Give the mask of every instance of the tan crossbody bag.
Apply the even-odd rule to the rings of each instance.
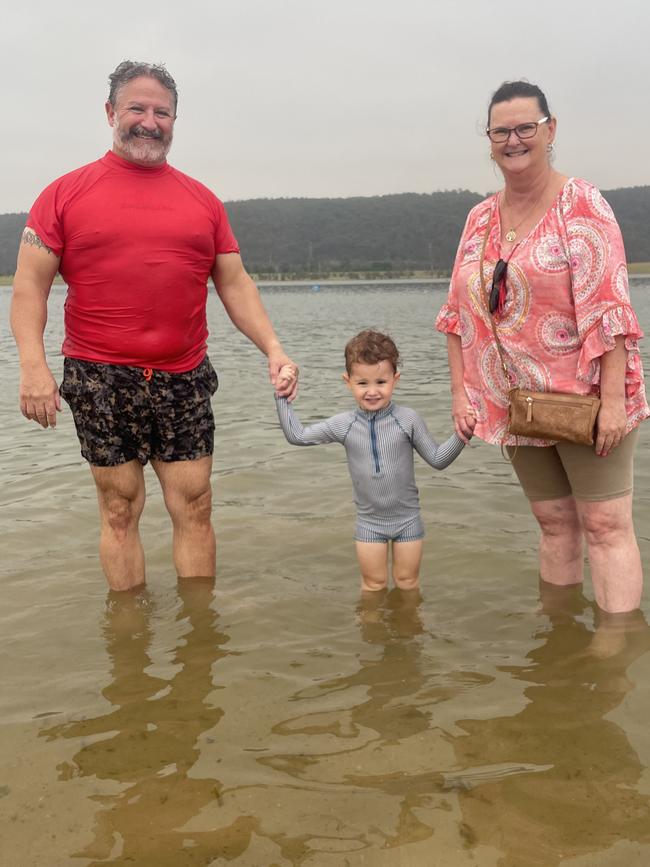
[[[596,420],[600,406],[600,400],[598,396],[555,392],[537,392],[517,387],[509,389],[508,422],[508,434],[548,440],[566,441],[593,446]],[[483,268],[486,245],[490,229],[489,220],[482,246],[479,263],[482,298],[492,329],[502,368],[507,381],[511,382],[493,317],[487,303],[487,293]]]

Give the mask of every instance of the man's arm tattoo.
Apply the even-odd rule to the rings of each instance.
[[[38,248],[44,249],[50,255],[52,251],[40,238],[33,230],[28,227],[26,227],[23,232],[22,237],[22,244],[31,245]]]

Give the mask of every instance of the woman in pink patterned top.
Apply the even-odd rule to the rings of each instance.
[[[468,437],[471,417],[476,416],[475,435],[490,443],[506,444],[517,474],[541,529],[540,577],[557,586],[582,582],[583,542],[586,538],[596,602],[609,613],[637,609],[642,591],[642,568],[632,522],[632,464],[638,424],[649,415],[637,342],[643,336],[629,298],[623,237],[610,207],[597,189],[584,180],[562,176],[549,162],[558,125],[540,88],[527,82],[505,82],[495,93],[489,105],[487,133],[492,157],[504,176],[504,189],[477,205],[469,214],[459,247],[447,299],[437,318],[436,327],[447,334],[452,394],[452,414],[458,435]],[[514,384],[534,390],[601,394],[595,447],[518,438],[507,436],[507,391]],[[510,382],[503,373],[490,322],[492,315],[503,348]],[[479,276],[482,257],[485,291]]]

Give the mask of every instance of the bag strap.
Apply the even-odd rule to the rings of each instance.
[[[498,336],[493,316],[490,312],[487,297],[487,291],[484,272],[484,262],[487,243],[491,228],[492,210],[491,208],[489,215],[485,233],[482,244],[479,262],[479,274],[480,278],[482,302],[485,306],[486,311],[492,330],[502,369],[507,383],[511,383],[501,343]],[[517,437],[515,435],[515,450],[511,458],[506,455],[505,448],[505,442],[507,431],[504,431],[503,438],[500,447],[503,458],[510,463],[516,454],[518,447]]]
[[[502,368],[507,382],[509,382],[509,375],[500,340],[499,340],[493,316],[490,312],[487,300],[487,291],[484,272],[484,262],[487,243],[491,227],[492,210],[490,210],[486,231],[483,239],[480,256],[479,267],[482,301],[485,307],[492,330],[499,356]]]

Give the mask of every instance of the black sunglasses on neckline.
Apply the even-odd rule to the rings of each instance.
[[[500,258],[496,264],[493,273],[491,288],[489,299],[489,310],[491,314],[495,313],[499,304],[499,296],[501,284],[504,283],[505,289],[505,280],[508,266],[508,262]]]

